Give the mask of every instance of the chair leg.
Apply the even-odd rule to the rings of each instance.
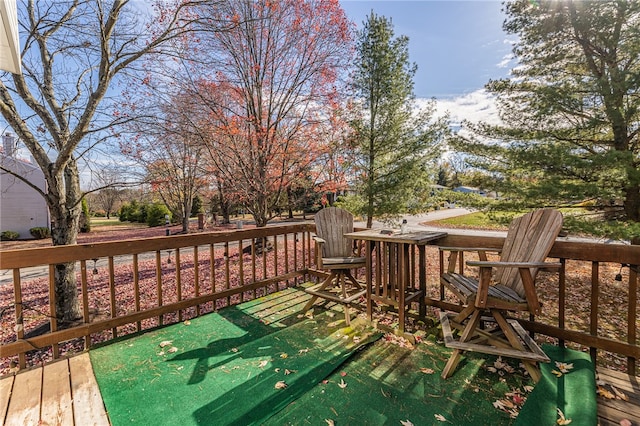
[[[492,309],[491,312],[499,326],[501,328],[512,347],[523,352],[525,349],[516,332],[506,320],[500,311]],[[541,374],[537,366],[531,361],[522,360],[524,366],[536,384],[540,380]]]
[[[342,292],[342,296],[345,300],[347,298],[346,285],[346,274],[342,273],[339,278],[339,283],[341,287]],[[349,304],[344,302],[344,306],[345,320],[347,326],[350,326],[350,315]]]
[[[480,321],[481,310],[474,310],[460,338],[460,342],[463,343],[465,342],[475,335],[475,330]],[[463,351],[459,349],[454,349],[452,354],[446,364],[442,372],[441,377],[444,379],[448,378],[455,370],[460,360]]]
[[[330,285],[337,276],[336,272],[332,271],[328,277],[324,280],[318,288],[318,290],[323,290]],[[311,298],[303,308],[302,311],[304,313],[308,311],[313,305],[318,298],[320,296],[314,295]]]

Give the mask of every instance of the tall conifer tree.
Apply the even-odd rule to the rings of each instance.
[[[508,200],[531,207],[542,205],[564,205],[591,199],[604,206],[613,202],[623,204],[623,214],[628,226],[624,236],[640,243],[640,89],[640,3],[636,1],[538,1],[518,0],[506,4],[507,19],[503,27],[508,33],[519,36],[512,52],[519,63],[512,71],[513,78],[488,82],[487,89],[497,97],[504,126],[475,125],[470,127],[478,137],[462,141],[457,148],[473,154],[468,161],[499,176],[498,189]]]
[[[413,78],[418,67],[409,61],[408,45],[409,39],[405,36],[395,37],[391,20],[371,12],[358,34],[356,63],[353,81],[357,102],[358,114],[353,123],[355,145],[357,154],[355,162],[359,188],[361,213],[366,213],[370,227],[373,217],[393,216],[406,211],[410,202],[417,207],[421,192],[419,186],[425,184],[429,162],[437,155],[437,147],[447,128],[445,119],[433,120],[435,106],[432,100],[421,111],[417,111],[413,90]]]

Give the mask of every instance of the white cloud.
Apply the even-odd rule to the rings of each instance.
[[[453,127],[458,126],[462,121],[467,120],[473,122],[483,121],[492,124],[500,124],[499,116],[495,101],[495,97],[490,94],[484,89],[477,89],[479,90],[462,95],[450,98],[436,100],[436,115],[441,116],[448,113]],[[425,102],[428,100],[418,99],[418,106],[421,102]]]
[[[511,62],[514,57],[513,54],[509,53],[511,54],[504,55],[502,59],[496,66],[499,68],[507,68]]]

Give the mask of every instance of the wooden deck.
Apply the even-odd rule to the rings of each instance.
[[[82,426],[109,426],[109,422],[97,383],[94,376],[88,353],[55,362],[42,367],[29,370],[0,380],[0,418],[5,426],[35,426],[39,425]],[[619,426],[622,419],[628,419],[633,426],[640,426],[640,378],[610,370],[598,369],[599,379],[616,388],[628,397],[628,401],[598,397],[598,414],[600,426]]]
[[[83,426],[109,426],[109,422],[98,386],[94,376],[88,353],[83,354],[49,364],[44,367],[36,368],[0,380],[0,418],[5,426],[34,426],[38,425]]]

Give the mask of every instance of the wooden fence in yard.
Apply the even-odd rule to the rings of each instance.
[[[313,224],[302,223],[262,228],[44,248],[3,251],[0,255],[0,271],[9,271],[13,282],[0,287],[4,302],[0,309],[2,325],[13,332],[0,343],[0,359],[15,358],[23,368],[27,363],[27,353],[35,349],[50,348],[52,359],[61,356],[59,348],[64,342],[80,339],[85,348],[92,346],[92,336],[101,333],[109,338],[183,320],[231,304],[270,293],[320,274],[315,268],[314,249],[311,236],[315,229]],[[625,360],[619,368],[635,375],[640,352],[638,306],[638,265],[640,261],[640,247],[558,239],[549,256],[560,260],[564,268],[550,281],[555,300],[542,300],[547,316],[521,319],[523,326],[533,332],[564,342],[571,342],[589,348],[592,354],[610,353]],[[78,282],[83,318],[78,324],[62,328],[54,317],[55,295],[53,280],[55,264],[76,262],[78,266]],[[438,281],[437,248],[428,248],[436,260],[427,265],[427,305],[437,308],[456,310],[461,309],[440,287]],[[451,247],[501,247],[503,239],[498,237],[462,235],[450,230],[449,236],[437,243]],[[26,277],[33,267],[45,267],[45,276],[40,278],[39,294],[30,286],[34,279]],[[259,251],[256,244],[266,239],[273,245],[272,250]],[[48,331],[32,336],[33,327],[48,324]],[[612,303],[622,312],[614,321],[609,314]],[[37,312],[32,309],[38,299],[47,312]],[[612,281],[622,264],[622,281]],[[105,317],[92,317],[95,306]],[[584,306],[575,307],[576,297],[585,302]],[[571,323],[577,314],[581,317],[580,325]],[[614,301],[609,297],[615,284]],[[441,269],[447,259],[440,259]]]

